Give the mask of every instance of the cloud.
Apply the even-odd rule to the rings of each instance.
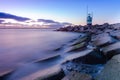
[[[62,25],[67,26],[74,25],[71,23],[66,22],[62,23]]]
[[[70,26],[68,25],[73,25],[70,23],[66,23],[68,22],[61,23],[53,20],[41,19],[36,20],[39,22],[43,22],[44,23],[43,26],[48,26],[53,28],[57,27],[56,28]]]
[[[3,23],[4,21],[5,20],[0,20],[0,23]]]
[[[48,19],[41,19],[33,20],[29,18],[23,17],[18,16],[6,13],[2,12],[0,12],[0,23],[11,23],[12,24],[17,23],[26,25],[34,27],[33,26],[43,27],[50,28],[56,28],[65,27],[73,24],[70,23],[64,22],[63,23]]]
[[[52,20],[43,19],[39,19],[36,21],[40,22],[51,23],[58,23]]]
[[[29,18],[23,17],[18,16],[6,13],[0,12],[0,18],[7,19],[13,19],[17,21],[23,22],[27,20],[31,20]]]

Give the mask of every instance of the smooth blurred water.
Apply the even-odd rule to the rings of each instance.
[[[12,69],[16,68],[25,63],[28,63],[38,59],[44,58],[44,57],[52,55],[57,54],[54,50],[54,49],[58,48],[67,43],[73,39],[77,38],[80,34],[79,33],[65,32],[60,32],[48,30],[38,29],[0,29],[0,73],[1,73],[10,69]]]

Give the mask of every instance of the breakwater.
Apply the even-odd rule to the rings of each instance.
[[[88,54],[89,55],[84,56],[84,58],[80,57],[79,59],[75,59],[74,61],[70,62],[68,62],[68,67],[66,72],[69,73],[66,77],[63,78],[63,80],[71,79],[72,80],[119,80],[120,77],[114,75],[118,75],[120,74],[118,70],[120,69],[118,68],[117,67],[119,66],[119,60],[120,46],[119,42],[120,40],[120,26],[114,24],[110,25],[106,23],[106,24],[101,25],[85,26],[69,26],[65,28],[61,28],[56,31],[65,31],[70,32],[68,31],[77,32],[81,32],[89,34],[90,38],[89,42],[87,47],[93,49],[93,52]],[[96,70],[95,66],[100,66],[96,68],[98,69]],[[71,67],[70,65],[75,65]],[[116,67],[116,70],[114,70],[115,68]],[[93,69],[91,68],[92,66],[93,68]],[[85,67],[80,67],[83,66]],[[114,61],[115,59],[116,61]],[[93,66],[94,64],[94,68]]]

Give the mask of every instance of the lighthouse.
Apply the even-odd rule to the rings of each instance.
[[[86,23],[87,21],[87,26],[92,26],[93,14],[94,13],[89,13],[88,10],[88,6],[87,9],[87,18]]]
[[[92,25],[92,14],[89,13],[87,16],[87,25],[90,26]]]

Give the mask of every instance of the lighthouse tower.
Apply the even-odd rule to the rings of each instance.
[[[92,15],[89,13],[87,17],[87,25],[90,26],[92,25]]]
[[[92,25],[93,15],[93,14],[88,12],[88,6],[87,8],[87,26],[91,26]]]

